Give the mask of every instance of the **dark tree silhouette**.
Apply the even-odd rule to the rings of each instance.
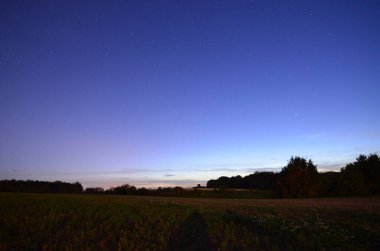
[[[320,186],[319,191],[319,197],[334,197],[339,196],[339,187],[341,176],[341,172],[336,172],[331,171],[327,172],[319,173]]]
[[[275,188],[277,181],[278,177],[278,173],[270,172],[256,172],[254,173],[244,177],[244,188],[249,189],[272,190]]]
[[[29,193],[27,192],[38,193],[79,193],[83,192],[83,187],[79,182],[73,183],[69,183],[58,181],[51,182],[47,181],[19,180],[0,180],[0,192],[24,192]]]
[[[240,188],[251,189],[270,190],[274,189],[277,180],[278,174],[273,172],[254,172],[256,173],[245,176],[244,178],[239,175],[231,177],[222,176],[215,180],[210,180],[206,183],[208,188]]]
[[[287,198],[315,197],[318,195],[319,183],[318,172],[316,167],[311,160],[307,160],[303,158],[299,157],[292,157],[287,164],[280,173],[280,176],[278,184],[278,189],[277,193],[280,197]]]
[[[94,194],[101,194],[105,192],[104,188],[100,187],[89,187],[85,189],[85,193]]]
[[[355,162],[347,164],[346,167],[341,169],[341,173],[340,194],[344,196],[362,196],[380,194],[380,160],[377,154],[370,154],[369,156],[363,155],[358,156]]]

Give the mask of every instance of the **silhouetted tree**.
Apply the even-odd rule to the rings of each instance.
[[[25,180],[27,181],[19,180],[2,180],[0,183],[0,192],[22,192],[45,193],[79,193],[83,192],[83,187],[79,182],[73,183],[69,183],[58,181],[51,182],[47,181],[41,181]]]
[[[278,185],[278,194],[280,197],[287,198],[316,197],[318,194],[319,182],[317,169],[311,160],[307,160],[303,158],[299,157],[292,157],[289,161],[287,165],[281,170]]]
[[[129,184],[126,184],[110,189],[112,192],[112,193],[117,194],[126,195],[131,194],[130,184],[129,186]]]
[[[208,181],[206,185],[207,188],[218,188],[218,185],[217,180],[212,179]]]
[[[130,194],[136,194],[137,192],[137,188],[134,186],[130,186],[129,188]]]
[[[137,191],[139,196],[140,195],[144,195],[145,196],[150,195],[149,190],[143,187],[144,188],[139,188]]]
[[[101,187],[89,187],[85,189],[85,193],[95,194],[99,194],[104,193],[104,189]]]
[[[341,169],[341,173],[340,194],[344,196],[362,196],[369,195],[380,194],[380,160],[377,154],[370,154],[369,156],[363,155],[358,156],[355,162],[347,164],[344,168]]]
[[[244,178],[239,175],[231,177],[222,176],[215,180],[210,180],[206,183],[208,188],[237,188],[254,189],[269,190],[273,190],[277,182],[278,174],[273,172],[256,172],[244,177]]]
[[[339,188],[341,176],[341,172],[336,172],[331,171],[327,172],[319,173],[319,177],[320,185],[318,195],[319,193],[319,197],[334,197],[339,196]]]
[[[278,177],[278,173],[270,172],[256,172],[254,173],[244,177],[243,183],[244,183],[243,187],[247,189],[252,189],[269,190],[273,190],[276,186]]]

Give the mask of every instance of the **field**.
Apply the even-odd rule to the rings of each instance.
[[[0,250],[380,250],[380,198],[272,200],[273,199],[229,199],[175,198],[104,195],[67,195],[0,193]]]

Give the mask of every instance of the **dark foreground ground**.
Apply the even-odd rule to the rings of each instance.
[[[0,193],[0,250],[380,250],[380,198],[269,200],[235,199],[201,199],[115,196],[109,195],[56,195]]]

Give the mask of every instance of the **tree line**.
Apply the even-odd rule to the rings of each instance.
[[[349,163],[338,172],[318,172],[317,167],[311,160],[299,157],[292,157],[287,164],[279,173],[269,172],[257,172],[244,177],[238,176],[228,177],[222,176],[215,180],[210,180],[206,183],[208,188],[235,188],[252,189],[271,190],[274,197],[287,198],[327,197],[350,196],[365,196],[380,195],[380,160],[378,154],[371,154],[369,155],[359,155],[353,163]]]
[[[125,184],[120,186],[110,188],[106,190],[100,187],[85,188],[87,189],[83,193],[92,194],[99,194],[122,195],[130,195],[147,196],[170,197],[202,198],[264,198],[268,198],[271,194],[263,190],[259,193],[253,193],[250,191],[242,191],[224,190],[216,189],[206,190],[199,184],[191,189],[186,189],[182,187],[178,186],[172,187],[159,187],[156,189],[137,188],[128,184]]]
[[[103,193],[108,194],[130,195],[151,196],[172,196],[185,197],[187,191],[183,188],[178,186],[174,187],[158,187],[158,189],[148,189],[143,187],[141,188],[137,188],[134,186],[128,184],[124,184],[124,185],[109,188],[109,189],[103,191]],[[88,193],[92,193],[94,192],[90,189],[86,189],[85,192]]]
[[[141,188],[137,188],[128,184],[110,188],[105,190],[104,188],[100,187],[89,187],[84,190],[82,185],[78,182],[73,183],[69,183],[60,181],[55,181],[51,182],[49,181],[27,180],[17,180],[14,179],[10,180],[0,180],[0,192],[11,192],[34,193],[76,193],[99,194],[114,194],[125,195],[160,196],[187,196],[187,191],[183,188],[178,186],[174,187],[160,187],[155,190],[148,189],[143,187]]]
[[[82,185],[78,182],[74,183],[70,183],[58,181],[51,182],[47,181],[21,180],[16,180],[0,180],[0,192],[21,192],[44,193],[82,193],[83,189]]]
[[[240,189],[261,190],[270,191],[274,197],[283,198],[333,197],[346,196],[367,196],[380,195],[380,157],[376,154],[367,155],[359,155],[353,163],[349,163],[338,172],[318,172],[317,167],[311,160],[299,157],[292,157],[287,164],[280,172],[256,172],[245,177],[239,176],[227,177],[223,176],[207,182],[207,188],[213,188],[219,192],[213,195],[208,192],[207,196],[215,197],[232,196],[232,194],[222,193],[229,189]],[[184,197],[205,196],[204,192],[197,189],[202,186],[195,187],[193,191],[190,191],[178,186],[174,187],[159,188],[155,190],[143,188],[137,188],[128,184],[110,188],[106,190],[100,187],[89,187],[84,190],[80,182],[70,183],[58,181],[50,182],[46,181],[20,180],[0,180],[0,192],[25,192],[48,193],[78,193],[101,194],[136,195],[151,196],[173,196]],[[235,193],[233,197],[238,197],[243,194]]]

